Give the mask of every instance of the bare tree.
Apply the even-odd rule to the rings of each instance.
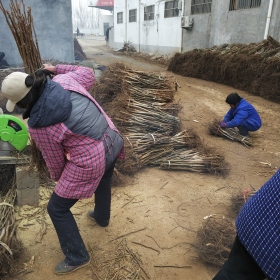
[[[87,6],[87,2],[83,0],[73,0],[75,1],[75,5],[74,5],[72,10],[73,26],[76,26],[80,28],[99,28],[100,19],[101,15],[100,9],[95,8]]]

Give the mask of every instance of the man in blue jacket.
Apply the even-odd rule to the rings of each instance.
[[[227,96],[226,101],[231,107],[229,111],[228,111],[220,125],[223,128],[232,128],[237,127],[241,135],[245,137],[249,136],[248,131],[257,131],[261,127],[262,123],[261,119],[258,113],[255,108],[251,104],[241,97],[236,93],[232,93]]]

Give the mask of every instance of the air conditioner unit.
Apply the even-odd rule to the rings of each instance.
[[[181,17],[181,27],[187,29],[191,29],[193,25],[193,18],[189,16],[183,16],[185,17]]]

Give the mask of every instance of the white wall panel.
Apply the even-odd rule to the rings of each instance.
[[[165,1],[143,0],[140,2],[137,0],[115,0],[114,17],[114,22],[115,48],[118,49],[122,47],[124,42],[129,42],[133,44],[137,50],[145,53],[162,54],[167,54],[180,51],[182,30],[181,29],[181,20],[180,13],[178,16],[170,18],[164,18]],[[144,21],[144,10],[145,6],[149,6],[154,4],[154,19],[150,20]],[[137,22],[128,22],[129,16],[129,10],[137,8]],[[117,23],[117,13],[123,12],[123,24]]]

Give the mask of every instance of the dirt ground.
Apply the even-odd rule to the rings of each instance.
[[[241,193],[249,188],[259,189],[276,171],[280,165],[280,124],[279,120],[280,105],[227,86],[207,81],[175,75],[174,76],[180,86],[175,97],[179,101],[183,108],[179,115],[182,123],[182,129],[191,128],[197,132],[207,146],[215,148],[224,155],[226,160],[230,165],[230,171],[227,177],[187,172],[161,170],[157,168],[146,168],[134,176],[130,183],[113,187],[111,218],[109,227],[105,228],[98,227],[86,217],[87,211],[93,207],[92,199],[79,201],[73,209],[83,239],[92,252],[92,263],[96,255],[102,262],[102,255],[112,250],[114,240],[125,239],[130,249],[137,254],[142,263],[141,267],[147,279],[174,279],[211,280],[219,268],[200,262],[196,249],[198,229],[202,226],[205,216],[215,214],[229,217],[235,222],[231,210],[231,199],[234,194]],[[85,280],[98,279],[94,270],[94,263],[69,275],[59,277],[53,273],[53,269],[64,257],[61,251],[55,231],[45,209],[51,190],[42,187],[40,207],[25,206],[17,210],[20,221],[18,233],[24,245],[25,251],[18,264],[24,271],[6,279],[24,280],[75,279]],[[221,119],[229,108],[225,101],[226,96],[234,90],[254,105],[259,112],[263,121],[262,129],[251,134],[254,145],[251,149],[239,143],[213,136],[208,133],[208,123],[215,119]],[[168,71],[164,66],[134,60],[130,57],[117,55],[108,48],[103,37],[84,36],[78,40],[89,59],[82,64],[89,65],[95,63],[106,66],[114,62],[122,62],[135,69],[160,73]]]

